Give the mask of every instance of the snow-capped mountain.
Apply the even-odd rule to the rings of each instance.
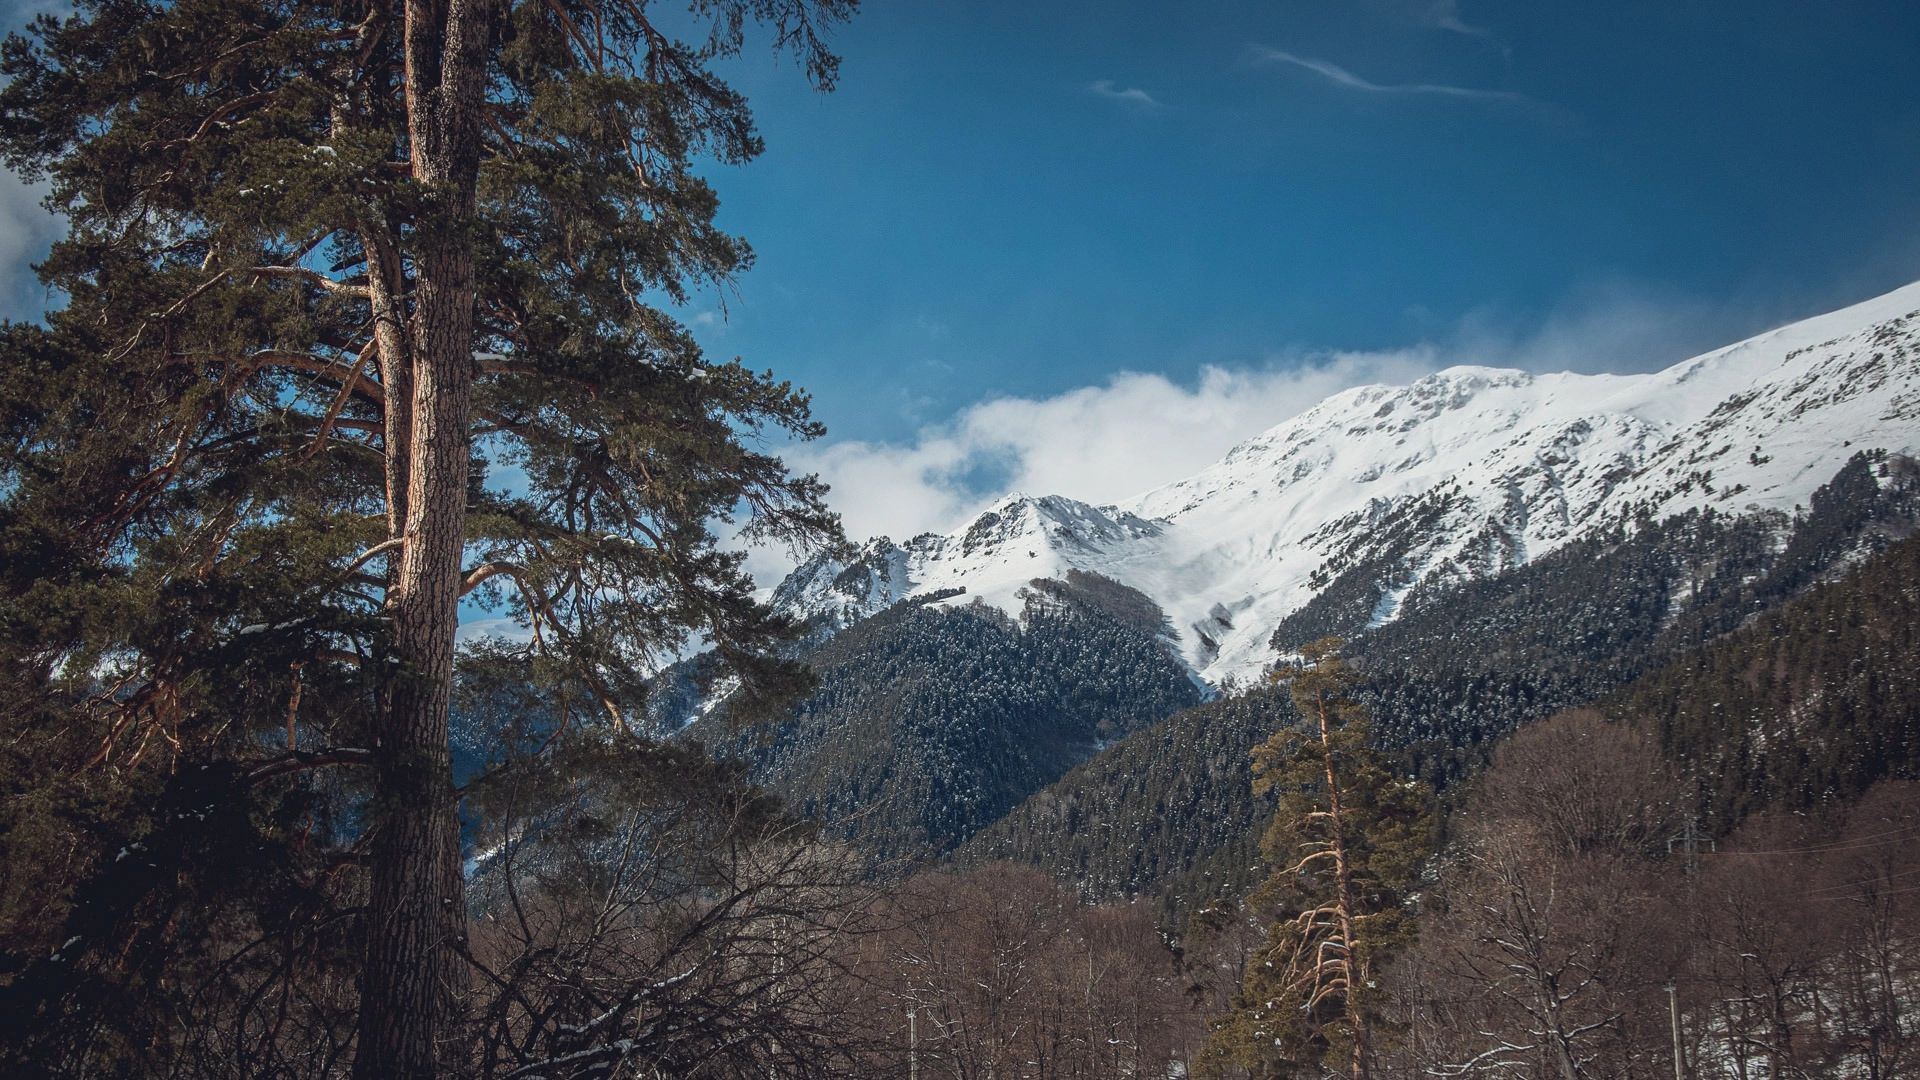
[[[1099,508],[1064,496],[1008,495],[954,534],[925,534],[902,544],[875,538],[851,562],[819,556],[794,571],[775,591],[776,605],[839,627],[909,597],[965,590],[942,602],[984,601],[1018,611],[1027,582],[1078,568],[1112,577],[1145,593],[1168,613],[1183,657],[1209,681],[1253,675],[1271,658],[1268,640],[1278,620],[1305,604],[1339,572],[1372,560],[1392,563],[1373,618],[1390,621],[1405,591],[1433,575],[1478,577],[1524,563],[1598,528],[1708,507],[1731,513],[1791,511],[1858,450],[1920,451],[1920,282],[1865,303],[1793,324],[1647,375],[1540,374],[1481,367],[1453,367],[1404,386],[1372,385],[1344,392],[1240,445],[1199,475]]]
[[[898,546],[885,536],[869,541],[849,562],[822,555],[801,565],[778,586],[772,598],[776,608],[805,617],[825,617],[830,624],[842,626],[877,612],[902,599],[947,588],[964,588],[970,596],[986,596],[1017,611],[1017,593],[1036,577],[1061,577],[1070,568],[1092,569],[1165,531],[1165,525],[1112,507],[1099,508],[1061,496],[1032,497],[1014,493],[978,516],[964,530],[948,535],[926,533]]]

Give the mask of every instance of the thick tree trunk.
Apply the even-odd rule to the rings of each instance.
[[[416,291],[411,455],[403,549],[392,608],[397,666],[379,752],[378,797],[356,1075],[366,1077],[434,1077],[439,1071],[438,1041],[452,1019],[464,966],[456,949],[464,937],[464,898],[448,739],[448,720],[465,525],[472,377],[471,342],[472,257],[448,244],[443,248],[422,260]]]
[[[393,686],[388,722],[379,749],[376,834],[374,838],[355,1076],[421,1078],[440,1075],[439,1042],[453,1016],[464,968],[456,948],[464,936],[464,903],[457,822],[454,818],[447,736],[447,711],[453,642],[451,630],[438,624],[452,622],[451,593],[430,581],[396,607],[396,652],[406,658]]]
[[[443,1073],[441,1042],[449,1034],[464,977],[465,902],[448,741],[448,719],[463,556],[472,406],[475,267],[470,247],[479,154],[478,131],[491,6],[484,0],[408,0],[405,11],[406,96],[414,176],[426,198],[415,254],[414,301],[406,360],[393,366],[411,382],[403,448],[406,455],[401,557],[390,600],[396,666],[378,752],[375,818],[355,1075],[360,1078],[426,1078]]]

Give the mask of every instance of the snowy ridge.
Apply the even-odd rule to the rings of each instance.
[[[1409,587],[1432,574],[1478,577],[1530,561],[1583,534],[1648,513],[1656,519],[1701,506],[1733,513],[1794,509],[1859,450],[1920,451],[1920,288],[1920,282],[1861,304],[1794,324],[1646,375],[1539,374],[1482,367],[1452,367],[1405,386],[1367,385],[1338,394],[1239,446],[1198,475],[1102,508],[1060,496],[1008,495],[954,534],[926,534],[901,545],[877,538],[849,563],[820,556],[798,569],[776,590],[775,603],[791,613],[843,626],[907,597],[954,589],[1017,613],[1026,582],[1080,568],[1113,577],[1159,602],[1180,634],[1179,648],[1195,672],[1211,682],[1254,676],[1271,657],[1266,641],[1278,621],[1310,600],[1334,571],[1390,549],[1401,575],[1381,599],[1375,620],[1390,620]]]

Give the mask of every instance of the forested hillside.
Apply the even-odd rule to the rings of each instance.
[[[1737,518],[1711,512],[1692,512],[1632,531],[1575,542],[1543,559],[1490,579],[1436,589],[1416,588],[1406,597],[1399,619],[1356,636],[1350,648],[1366,673],[1364,696],[1376,717],[1383,742],[1404,749],[1417,773],[1444,785],[1471,767],[1478,747],[1531,719],[1592,702],[1878,550],[1912,531],[1920,517],[1920,477],[1905,457],[1859,454],[1814,494],[1807,510],[1788,522],[1767,515]]]
[[[1882,587],[1913,575],[1910,534],[1920,513],[1920,491],[1910,460],[1857,455],[1818,494],[1797,522],[1692,513],[1630,533],[1580,542],[1496,578],[1409,594],[1400,620],[1358,636],[1348,648],[1365,675],[1356,693],[1373,713],[1379,738],[1409,772],[1447,787],[1473,774],[1499,739],[1526,722],[1624,693],[1638,712],[1680,712],[1665,743],[1677,756],[1705,761],[1707,787],[1750,807],[1787,793],[1777,772],[1793,773],[1806,800],[1815,769],[1820,790],[1849,794],[1892,770],[1877,764],[1915,753],[1911,708],[1870,712],[1865,696],[1888,697],[1913,684],[1897,658],[1914,633],[1911,594]],[[1292,712],[1275,692],[1256,690],[1191,709],[1119,743],[1031,798],[960,851],[962,859],[1009,858],[1036,864],[1091,898],[1157,895],[1174,921],[1210,896],[1230,894],[1250,881],[1258,825],[1267,811],[1250,792],[1247,750]],[[1846,665],[1850,695],[1822,698],[1817,754],[1778,739],[1765,754],[1751,747],[1764,733],[1727,743],[1728,731],[1700,715],[1698,671],[1721,671],[1754,649],[1756,640],[1797,658],[1827,655]],[[1838,576],[1800,604],[1738,629],[1808,586]],[[1746,695],[1773,694],[1766,709],[1808,708],[1783,698],[1787,684],[1770,682]],[[1810,604],[1844,630],[1811,625]],[[1715,701],[1747,700],[1713,690]],[[1879,717],[1850,727],[1845,717]],[[1701,649],[1732,630],[1724,645]]]
[[[1902,541],[1837,582],[1819,588],[1635,683],[1611,702],[1609,712],[1649,729],[1698,786],[1701,807],[1712,826],[1726,829],[1756,810],[1771,805],[1809,811],[1855,798],[1883,778],[1920,779],[1920,553],[1920,536]]]
[[[1758,812],[1710,841],[1692,828],[1689,781],[1649,735],[1586,710],[1559,715],[1505,740],[1452,823],[1454,839],[1431,864],[1431,886],[1421,898],[1414,947],[1384,971],[1380,1015],[1392,1033],[1380,1050],[1377,1075],[1484,1077],[1689,1077],[1699,1080],[1904,1077],[1920,1063],[1912,1003],[1920,989],[1920,859],[1920,785],[1895,780],[1812,808]]]
[[[820,681],[786,718],[747,733],[729,732],[725,707],[689,727],[688,734],[750,763],[755,779],[788,800],[795,810],[885,855],[921,855],[948,850],[1108,744],[1201,700],[1201,691],[1159,636],[1158,610],[1138,594],[1092,575],[1075,574],[1068,581],[1035,583],[1024,617],[1017,621],[984,604],[942,608],[914,602],[902,603],[833,638],[806,657]]]
[[[1272,808],[1271,801],[1250,794],[1248,767],[1250,749],[1279,725],[1293,722],[1293,710],[1285,695],[1266,687],[1196,706],[1126,738],[1025,801],[1019,807],[965,844],[955,855],[964,864],[1003,859],[1038,865],[1089,900],[1106,901],[1141,895],[1164,895],[1169,910],[1183,910],[1244,890],[1257,855],[1257,836]]]

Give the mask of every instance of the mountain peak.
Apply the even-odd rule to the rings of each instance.
[[[1524,385],[1533,381],[1535,375],[1522,369],[1504,368],[1480,365],[1462,364],[1447,367],[1431,374],[1418,381],[1415,385],[1432,382],[1465,383],[1484,386],[1495,385]]]
[[[1736,514],[1793,510],[1859,449],[1912,454],[1920,445],[1920,282],[1873,300],[1772,331],[1654,373],[1631,375],[1544,374],[1476,365],[1453,366],[1404,385],[1372,385],[1345,390],[1240,445],[1202,472],[1112,506],[1097,507],[1063,495],[1008,494],[955,532],[863,554],[853,565],[796,570],[810,585],[781,586],[782,603],[802,614],[821,604],[845,617],[915,594],[957,589],[1018,614],[1027,582],[1080,569],[1111,577],[1147,595],[1167,613],[1189,664],[1208,680],[1254,674],[1270,659],[1267,640],[1278,621],[1343,579],[1379,618],[1390,618],[1401,594],[1428,577],[1472,578],[1516,566],[1599,529],[1698,508]]]

